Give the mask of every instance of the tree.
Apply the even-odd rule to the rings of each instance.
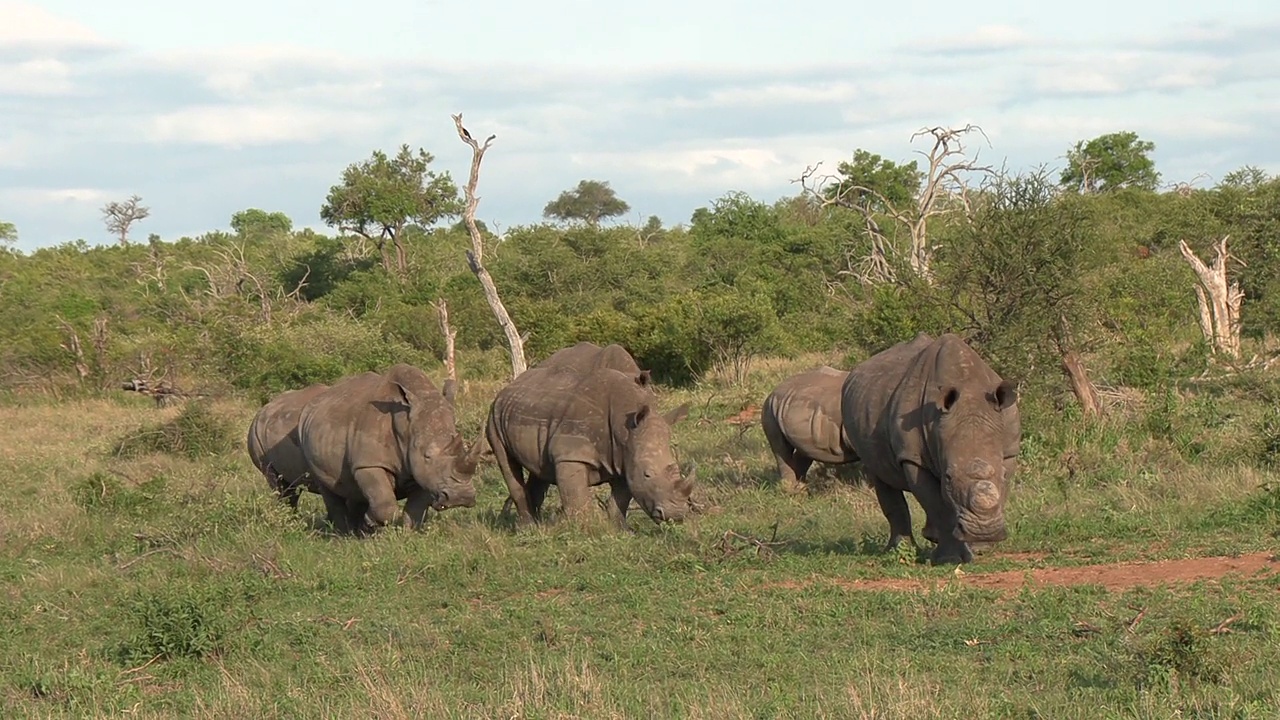
[[[250,208],[234,213],[231,218],[230,225],[233,231],[242,237],[250,235],[264,235],[268,236],[289,233],[292,229],[292,221],[284,212],[268,212],[255,208]]]
[[[870,254],[849,271],[865,282],[873,283],[893,281],[897,278],[890,256],[894,251],[893,244],[880,225],[877,215],[886,215],[910,233],[908,263],[913,273],[927,283],[933,283],[932,259],[937,249],[928,236],[929,219],[968,207],[968,186],[964,176],[969,173],[989,175],[993,170],[988,166],[978,166],[976,157],[967,158],[962,138],[970,132],[983,132],[979,126],[968,124],[961,128],[934,127],[921,129],[911,136],[911,141],[923,136],[933,136],[934,142],[929,152],[914,151],[928,159],[927,169],[922,175],[914,170],[914,165],[897,165],[868,154],[861,157],[855,152],[854,164],[843,164],[838,168],[844,177],[831,192],[825,189],[832,176],[815,178],[814,174],[820,164],[808,167],[798,180],[806,193],[820,198],[823,206],[835,205],[856,210],[863,216],[872,245]],[[908,192],[914,178],[915,188],[923,181],[923,187],[916,192]],[[897,201],[886,192],[898,195]]]
[[[407,271],[407,261],[402,234],[411,223],[425,228],[444,218],[457,216],[461,210],[457,188],[447,171],[437,174],[428,168],[435,157],[420,148],[416,154],[404,143],[394,158],[379,150],[374,151],[370,159],[348,166],[343,174],[341,184],[332,186],[320,212],[321,218],[328,226],[357,235],[374,243],[388,272],[396,271],[402,275]],[[394,270],[387,248],[388,240],[397,252]]]
[[[16,243],[18,236],[16,226],[12,223],[0,221],[0,246],[7,247]]]
[[[1195,288],[1200,313],[1199,318],[1202,333],[1214,352],[1223,354],[1232,360],[1239,360],[1241,331],[1240,312],[1244,295],[1237,282],[1229,283],[1227,275],[1227,261],[1231,256],[1227,249],[1228,236],[1224,236],[1215,244],[1216,256],[1212,263],[1207,265],[1199,258],[1184,240],[1179,241],[1180,252],[1197,276],[1198,283]]]
[[[104,220],[107,230],[119,239],[121,245],[128,245],[128,232],[133,224],[144,219],[149,216],[150,211],[148,207],[140,205],[141,198],[135,194],[123,202],[112,201],[103,206],[102,211]]]
[[[887,212],[894,207],[904,207],[916,199],[923,178],[916,161],[899,164],[862,149],[856,149],[852,161],[841,162],[836,168],[841,180],[824,190],[826,199],[839,199],[847,203],[868,207],[876,212]]]
[[[1067,154],[1067,166],[1061,173],[1060,184],[1083,194],[1102,192],[1128,187],[1155,190],[1159,182],[1160,175],[1155,169],[1154,161],[1148,155],[1156,148],[1153,142],[1140,140],[1136,132],[1124,131],[1101,135],[1089,141],[1078,141]]]
[[[554,200],[548,202],[543,211],[543,217],[566,221],[582,221],[595,228],[601,219],[619,216],[631,210],[629,204],[617,197],[615,192],[607,182],[592,180],[581,180],[574,189],[564,191]]]
[[[1007,371],[1029,376],[1036,365],[1052,359],[1060,365],[1087,417],[1100,413],[1099,398],[1080,356],[1075,330],[1089,327],[1087,296],[1081,283],[1093,238],[1086,210],[1076,198],[1062,196],[1043,168],[1021,175],[992,177],[975,203],[971,222],[962,226],[960,235],[947,247],[941,284],[956,298],[951,302],[967,319],[970,338]]]
[[[472,248],[467,251],[467,259],[470,268],[480,282],[487,302],[506,338],[510,349],[513,380],[527,369],[524,353],[524,341],[501,300],[492,277],[483,264],[483,237],[475,219],[475,213],[479,200],[475,193],[478,182],[480,165],[484,154],[496,136],[491,134],[481,146],[462,125],[462,113],[452,115],[460,139],[474,150],[468,181],[465,187],[465,203],[463,215],[472,243]]]

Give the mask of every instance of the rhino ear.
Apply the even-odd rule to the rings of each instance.
[[[634,429],[641,425],[649,416],[651,410],[649,404],[644,404],[635,412],[628,415],[626,424],[628,429]]]
[[[989,397],[998,410],[1004,410],[1016,403],[1018,399],[1017,384],[1011,380],[1003,380],[997,387]]]
[[[668,412],[664,417],[668,424],[673,425],[688,417],[689,407],[688,403],[684,403],[678,407]]]
[[[392,381],[402,402],[407,406],[411,407],[414,405],[413,400],[413,393],[401,383],[394,381]]]
[[[953,386],[939,386],[937,389],[937,406],[942,413],[948,413],[959,399],[959,389]]]
[[[648,369],[640,371],[635,380],[637,385],[641,387],[651,387],[652,384],[651,373]]]

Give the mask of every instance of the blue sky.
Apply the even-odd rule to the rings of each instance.
[[[199,4],[129,0],[0,1],[0,220],[16,223],[23,250],[80,238],[92,243],[112,242],[99,217],[103,203],[138,193],[153,212],[134,232],[172,238],[228,227],[231,214],[248,206],[288,213],[298,227],[321,227],[318,208],[346,165],[405,142],[435,154],[434,168],[464,179],[471,153],[454,135],[450,113],[461,111],[473,135],[498,134],[482,168],[479,217],[498,229],[539,220],[545,203],[583,178],[607,180],[633,208],[626,221],[641,223],[653,213],[669,224],[687,222],[693,210],[734,189],[768,201],[798,191],[790,181],[818,160],[828,169],[861,147],[899,161],[914,158],[911,134],[924,126],[980,124],[990,141],[972,140],[982,160],[1024,169],[1044,162],[1057,169],[1074,141],[1126,128],[1157,144],[1154,156],[1165,181],[1208,185],[1245,163],[1280,173],[1280,149],[1268,130],[1280,107],[1280,5],[1273,2],[1057,3],[996,2],[867,4],[818,0],[797,4],[751,0],[649,0],[645,2],[372,0],[341,4],[231,0]]]

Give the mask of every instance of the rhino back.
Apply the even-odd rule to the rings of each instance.
[[[762,414],[767,414],[789,443],[814,460],[831,463],[843,462],[845,458],[842,436],[841,389],[848,372],[824,366],[792,376],[781,382],[767,398],[762,409]]]
[[[298,442],[298,425],[302,409],[311,400],[329,387],[323,384],[314,384],[308,387],[283,392],[262,407],[251,422],[249,433],[249,453],[254,464],[262,471],[269,462],[277,473],[287,481],[292,481],[306,472],[306,466]]]
[[[401,461],[397,447],[391,412],[403,407],[389,392],[390,385],[379,373],[367,372],[341,380],[306,404],[301,413],[299,425],[299,439],[308,467],[320,481],[331,487],[349,486],[355,482],[352,473],[355,468],[379,466],[399,475]]]
[[[618,371],[605,368],[595,369],[581,375],[553,367],[528,370],[498,393],[491,411],[498,435],[509,452],[525,467],[543,476],[553,476],[555,462],[579,462],[611,472],[621,472],[620,457],[616,451],[614,418],[620,413],[624,416],[629,404],[638,405],[633,378]]]
[[[918,461],[924,450],[924,442],[920,432],[920,410],[925,388],[927,359],[933,347],[934,339],[922,332],[913,340],[895,345],[868,358],[851,369],[842,386],[842,431],[846,444],[861,460],[870,473],[887,481],[900,479],[902,460]]]
[[[559,350],[534,367],[541,368],[559,368],[581,373],[585,373],[597,368],[611,368],[627,374],[638,373],[640,368],[630,353],[619,344],[611,344],[603,347],[588,341],[583,341],[569,347]]]

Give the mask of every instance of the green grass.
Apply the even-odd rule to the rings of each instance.
[[[786,497],[774,486],[773,467],[758,425],[743,430],[723,420],[762,398],[772,382],[810,362],[761,363],[746,387],[716,384],[666,397],[663,404],[690,401],[694,411],[675,436],[682,461],[697,460],[705,512],[682,526],[661,529],[633,510],[634,536],[555,523],[518,534],[498,512],[506,493],[493,463],[484,465],[478,507],[437,514],[422,533],[393,528],[366,540],[334,537],[322,529],[320,499],[306,494],[296,516],[273,498],[235,436],[230,450],[219,441],[220,418],[238,435],[256,408],[227,399],[197,411],[104,399],[0,406],[0,443],[9,471],[0,493],[0,708],[3,717],[130,717],[733,718],[1275,718],[1280,710],[1275,668],[1280,665],[1280,578],[1231,578],[1188,585],[1108,591],[1096,586],[1037,586],[1006,592],[966,586],[953,567],[931,567],[910,553],[881,553],[887,530],[871,491],[816,477],[812,494]],[[1011,538],[962,569],[962,575],[1093,563],[1274,551],[1280,504],[1270,467],[1236,450],[1252,442],[1239,428],[1256,427],[1266,408],[1228,397],[1216,403],[1228,420],[1194,426],[1206,403],[1186,397],[1163,437],[1138,421],[1142,408],[1123,409],[1083,431],[1068,418],[1030,413],[1022,473],[1009,508]],[[473,438],[495,384],[473,383],[461,399],[460,425]],[[849,589],[849,580],[938,580],[936,588],[919,592]],[[120,440],[163,426],[171,442],[120,455]],[[1192,452],[1176,438],[1180,427],[1203,446]]]

